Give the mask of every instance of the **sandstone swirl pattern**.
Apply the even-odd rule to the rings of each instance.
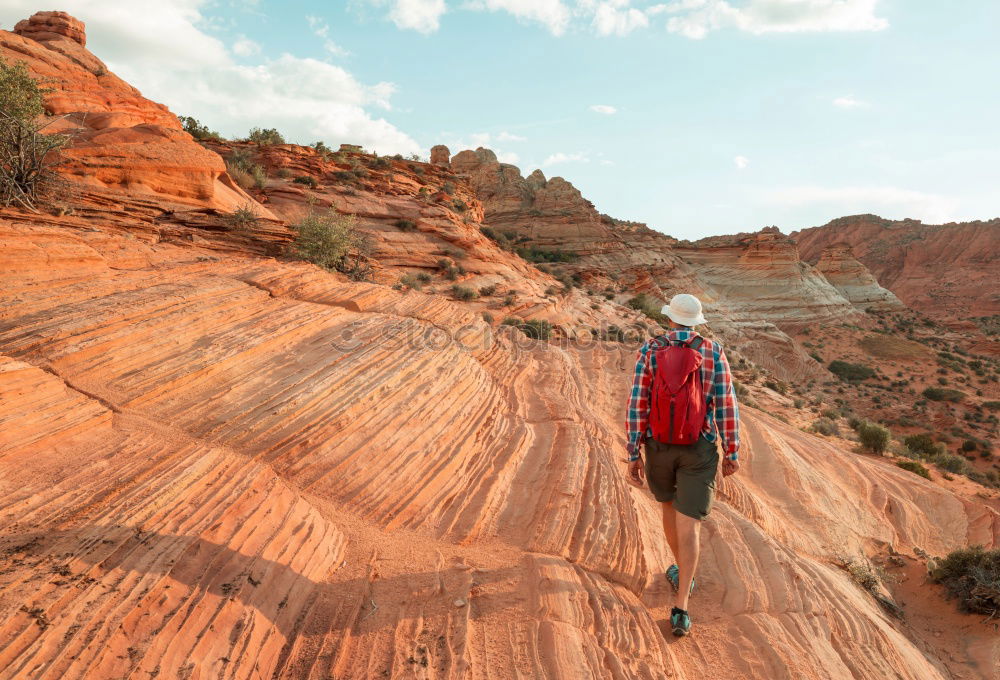
[[[890,466],[843,451],[748,409],[749,474],[725,486],[718,512],[707,528],[699,634],[685,650],[668,644],[660,631],[670,601],[657,572],[669,563],[651,500],[622,482],[619,422],[632,351],[613,344],[581,349],[523,342],[511,330],[495,333],[472,314],[439,298],[346,282],[306,265],[180,247],[121,232],[5,221],[0,223],[0,628],[0,678],[328,678],[407,677],[440,678],[883,677],[948,678],[946,663],[928,656],[834,565],[830,556],[891,545],[906,555],[918,546],[937,554],[969,541],[995,545],[1000,528],[996,512]],[[995,646],[960,653],[964,663],[988,663]]]

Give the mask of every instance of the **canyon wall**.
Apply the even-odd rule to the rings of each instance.
[[[1000,219],[990,221],[929,225],[913,220],[892,221],[873,215],[858,215],[836,219],[825,225],[793,233],[804,258],[811,262],[817,261],[828,246],[842,243],[849,246],[851,255],[865,265],[882,285],[890,290],[907,305],[930,315],[945,319],[962,319],[1000,314],[1000,297],[996,292],[996,282],[1000,274]]]

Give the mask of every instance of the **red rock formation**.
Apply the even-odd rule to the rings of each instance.
[[[450,152],[447,146],[443,145],[437,145],[431,148],[430,163],[436,165],[444,166],[446,167],[450,165]]]
[[[903,308],[902,302],[890,291],[882,287],[868,269],[851,255],[851,249],[848,244],[838,243],[825,247],[815,267],[843,296],[860,309],[890,310]]]
[[[793,233],[806,260],[816,261],[827,246],[836,243],[849,244],[852,255],[868,268],[881,285],[887,288],[909,306],[939,318],[964,318],[1000,314],[1000,296],[996,296],[996,282],[1000,276],[1000,220],[939,225],[926,225],[916,220],[891,221],[872,215],[858,215],[834,220],[826,225]]]
[[[34,76],[43,79],[52,92],[46,95],[45,107],[51,115],[66,117],[48,128],[53,132],[65,131],[75,135],[72,143],[64,152],[65,162],[58,168],[84,191],[110,191],[139,196],[146,195],[173,202],[228,210],[251,199],[228,180],[222,160],[196,143],[183,131],[177,118],[164,106],[145,99],[136,89],[109,72],[105,64],[87,50],[83,23],[62,12],[41,12],[17,24],[14,33],[0,30],[0,55],[9,60],[23,61]]]

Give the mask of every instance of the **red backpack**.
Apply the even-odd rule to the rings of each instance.
[[[698,350],[703,342],[702,337],[695,337],[687,342],[671,343],[654,350],[656,368],[652,381],[649,423],[654,439],[665,444],[691,445],[697,442],[706,417],[707,406],[700,371],[704,358]]]

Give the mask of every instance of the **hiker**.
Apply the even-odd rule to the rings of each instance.
[[[719,459],[716,439],[720,438],[726,457],[722,464],[723,476],[730,476],[738,471],[739,428],[737,403],[728,362],[720,344],[699,335],[692,327],[705,323],[701,302],[692,294],[677,294],[661,310],[669,320],[669,332],[646,341],[638,352],[626,423],[629,456],[628,481],[639,488],[646,479],[653,496],[661,503],[664,534],[677,563],[666,569],[666,577],[677,594],[671,614],[671,626],[675,636],[688,635],[691,627],[687,601],[695,583],[693,577],[699,558],[701,521],[707,517],[711,508]],[[640,454],[644,443],[646,463]]]

